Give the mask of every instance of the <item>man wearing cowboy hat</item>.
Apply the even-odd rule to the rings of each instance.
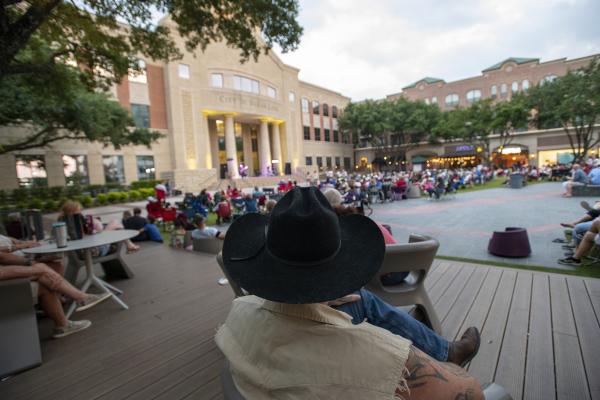
[[[441,399],[482,399],[482,394],[478,382],[458,366],[439,363],[412,346],[411,342],[386,330],[364,323],[353,325],[349,315],[319,303],[328,302],[357,291],[375,275],[382,263],[385,250],[384,241],[377,225],[366,217],[354,214],[338,217],[318,188],[294,188],[282,198],[272,211],[270,218],[257,214],[249,214],[241,218],[230,227],[223,248],[223,261],[232,279],[253,295],[235,299],[226,322],[216,334],[216,342],[229,361],[237,388],[246,399]]]

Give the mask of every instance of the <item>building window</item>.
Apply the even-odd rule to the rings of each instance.
[[[189,66],[186,64],[180,64],[182,63],[178,64],[178,74],[180,78],[186,79],[190,79],[190,73]]]
[[[437,96],[436,98],[435,96],[431,98],[431,104],[437,104],[438,100],[437,101]]]
[[[316,141],[320,141],[321,140],[320,129],[315,127],[314,129],[315,139]]]
[[[252,152],[258,152],[258,139],[253,133],[253,137],[251,139],[251,146]]]
[[[316,163],[319,168],[321,168],[323,166],[322,157],[318,156],[316,158]]]
[[[234,75],[234,89],[250,93],[259,94],[260,92],[260,85],[258,81],[245,77],[237,75]]]
[[[326,157],[326,164],[327,168],[331,169],[332,165],[332,157]]]
[[[219,73],[212,73],[211,76],[211,86],[213,87],[222,88],[223,86],[223,75]]]
[[[334,106],[336,105],[332,106],[332,116],[333,118],[337,118],[338,116],[338,110],[336,106]]]
[[[64,174],[66,179],[66,184],[70,186],[73,185],[85,185],[89,184],[89,177],[87,163],[87,157],[84,155],[63,155],[62,157]]]
[[[154,156],[136,156],[137,169],[138,173],[138,180],[155,180],[155,173]]]
[[[506,97],[507,95],[507,84],[503,83],[500,87],[500,91],[501,97]]]
[[[327,104],[325,102],[322,106],[323,112],[322,116],[329,116],[329,109]]]
[[[131,111],[135,126],[139,128],[150,128],[150,121],[149,106],[140,104],[131,104]]]
[[[339,131],[337,130],[333,130],[333,141],[335,142],[339,142]]]
[[[430,103],[430,99],[429,98],[425,98],[424,100],[425,104],[429,105]]]
[[[318,101],[314,101],[312,102],[313,114],[319,115],[319,103]]]
[[[145,84],[147,83],[146,64],[144,60],[138,59],[134,64],[129,70],[128,79],[131,82],[141,83]]]
[[[290,103],[296,102],[295,101],[295,93],[292,91],[291,90],[288,94],[288,98]]]
[[[302,98],[301,101],[301,108],[303,113],[308,113],[309,111],[309,102],[306,98]]]
[[[351,158],[349,157],[344,157],[344,169],[348,171],[351,169]]]
[[[556,79],[557,79],[557,76],[552,74],[545,76],[541,81],[540,83],[543,84],[547,83],[552,82]]]
[[[527,91],[528,90],[530,85],[529,86],[529,81],[526,79],[522,81],[522,89],[523,91]]]
[[[119,155],[112,156],[103,156],[103,163],[105,179],[107,183],[124,183],[125,181],[123,159],[123,157]]]
[[[324,140],[329,142],[331,138],[330,137],[330,130],[328,129],[324,129]]]
[[[494,99],[497,97],[497,87],[498,86],[494,85],[492,86],[491,87],[491,98]]]
[[[305,158],[305,165],[308,166],[312,166],[313,164],[313,162],[312,157],[308,156],[306,157]]]
[[[450,107],[455,106],[459,104],[459,98],[458,94],[450,94],[446,96],[445,101],[446,106]]]
[[[303,132],[304,140],[310,140],[310,127],[308,126],[303,126]]]
[[[513,93],[514,93],[518,92],[519,88],[519,85],[517,81],[514,81],[511,86],[511,89]]]
[[[16,168],[18,181],[21,187],[47,187],[47,175],[45,167],[45,160],[43,155],[18,155],[16,158]]]
[[[277,90],[274,88],[270,86],[268,86],[267,89],[267,95],[272,98],[277,98]]]
[[[478,90],[471,90],[467,92],[467,101],[470,103],[472,103],[480,100],[481,98],[481,91],[477,89]]]
[[[340,157],[335,157],[335,166],[338,168],[342,167],[341,166],[341,161]]]

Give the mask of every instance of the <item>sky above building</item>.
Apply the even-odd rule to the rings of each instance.
[[[540,58],[542,62],[565,57],[570,59],[600,53],[600,23],[596,20],[600,14],[600,0],[458,0],[454,1],[432,0],[361,0],[300,0],[301,9],[299,20],[305,31],[299,47],[295,52],[280,55],[284,62],[300,69],[300,79],[340,92],[357,100],[368,98],[381,98],[388,94],[397,93],[404,87],[426,76],[436,77],[451,81],[481,74],[482,70],[509,57],[525,57]]]

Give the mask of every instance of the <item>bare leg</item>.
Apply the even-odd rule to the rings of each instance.
[[[82,301],[86,298],[86,294],[76,288],[69,283],[56,272],[45,264],[35,264],[30,267],[32,277],[36,277],[39,282],[51,290],[58,292],[71,298],[76,301]]]
[[[592,217],[587,214],[583,216],[583,217],[576,221],[572,223],[561,223],[560,225],[564,227],[568,227],[572,228],[576,225],[580,223],[585,222],[592,220]]]
[[[63,327],[67,325],[68,321],[64,313],[61,302],[57,295],[57,293],[49,290],[43,285],[39,285],[38,294],[39,298],[40,306],[45,313],[54,321],[56,327]]]

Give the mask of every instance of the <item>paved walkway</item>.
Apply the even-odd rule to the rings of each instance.
[[[560,183],[543,183],[519,189],[500,188],[464,193],[460,193],[455,196],[437,201],[422,199],[414,199],[374,206],[373,220],[391,225],[394,237],[400,241],[407,241],[409,233],[422,233],[434,236],[441,242],[438,254],[482,260],[490,260],[529,265],[534,265],[567,269],[571,268],[560,265],[555,261],[563,256],[562,245],[551,242],[555,238],[564,236],[559,222],[570,222],[582,216],[586,212],[578,205],[581,200],[592,202],[593,198],[562,198]],[[493,230],[501,230],[510,226],[525,227],[528,231],[533,254],[529,258],[515,259],[497,257],[487,253],[487,245]]]

